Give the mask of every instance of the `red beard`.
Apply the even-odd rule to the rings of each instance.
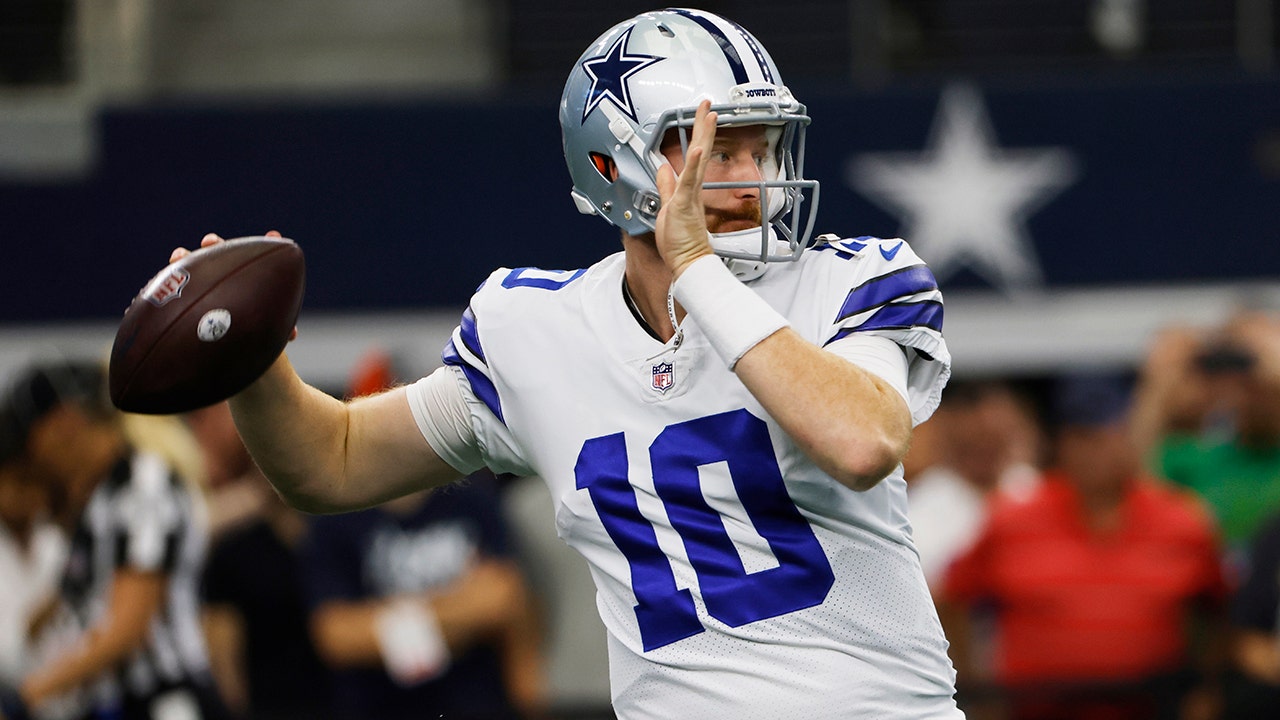
[[[762,221],[761,207],[759,202],[754,201],[730,210],[709,208],[706,210],[708,231],[712,233],[727,232],[746,229],[760,226]]]

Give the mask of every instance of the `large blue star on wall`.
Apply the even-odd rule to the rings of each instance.
[[[633,74],[665,58],[653,56],[629,54],[626,47],[634,26],[619,36],[604,55],[591,58],[582,62],[583,69],[592,80],[582,118],[582,123],[602,101],[607,98],[634,121],[638,119],[632,105],[628,80]]]

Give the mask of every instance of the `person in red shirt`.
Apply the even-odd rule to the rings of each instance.
[[[1217,643],[1193,643],[1193,618],[1211,618],[1211,629],[1199,635],[1217,636],[1228,592],[1221,568],[1217,529],[1208,511],[1190,494],[1142,474],[1140,459],[1124,425],[1128,394],[1123,382],[1106,378],[1078,377],[1064,380],[1055,391],[1054,465],[1029,497],[998,498],[977,541],[949,567],[939,600],[961,686],[998,688],[1002,715],[1020,720],[1081,720],[1214,717],[1215,703],[1211,691],[1194,686],[1203,673],[1215,674],[1222,655]],[[987,668],[979,659],[972,620],[977,612],[989,622]],[[980,716],[985,708],[978,706],[970,716]]]

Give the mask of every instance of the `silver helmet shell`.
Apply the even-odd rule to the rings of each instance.
[[[573,184],[572,197],[580,212],[599,215],[631,236],[652,232],[660,204],[656,181],[658,168],[667,161],[659,149],[668,130],[678,129],[684,147],[700,101],[709,100],[721,126],[766,124],[772,148],[759,182],[719,182],[703,184],[705,188],[758,187],[765,221],[758,229],[712,236],[712,247],[722,257],[764,262],[797,260],[812,234],[818,201],[818,182],[803,177],[805,131],[809,121],[803,106],[782,83],[778,69],[762,45],[742,27],[717,15],[694,9],[670,9],[645,13],[616,25],[598,38],[581,56],[567,79],[559,109],[564,153]]]

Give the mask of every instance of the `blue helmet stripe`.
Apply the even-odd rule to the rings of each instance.
[[[669,10],[690,19],[697,23],[710,34],[720,47],[731,67],[736,83],[741,85],[750,81],[740,55],[730,39],[723,31],[708,19],[685,9],[673,8]]]
[[[451,338],[442,353],[442,361],[447,365],[459,367],[462,371],[476,396],[484,403],[497,418],[505,424],[500,401],[496,388],[493,383],[484,372],[467,362],[458,351]]]
[[[886,304],[900,298],[932,290],[936,290],[938,286],[932,273],[927,266],[921,264],[907,267],[872,279],[849,292],[839,312],[836,322],[842,321],[850,317]]]
[[[772,83],[776,82],[768,63],[765,59],[763,50],[754,37],[738,24],[731,21],[725,20],[742,34],[744,40],[751,50],[762,72],[765,82]]]

